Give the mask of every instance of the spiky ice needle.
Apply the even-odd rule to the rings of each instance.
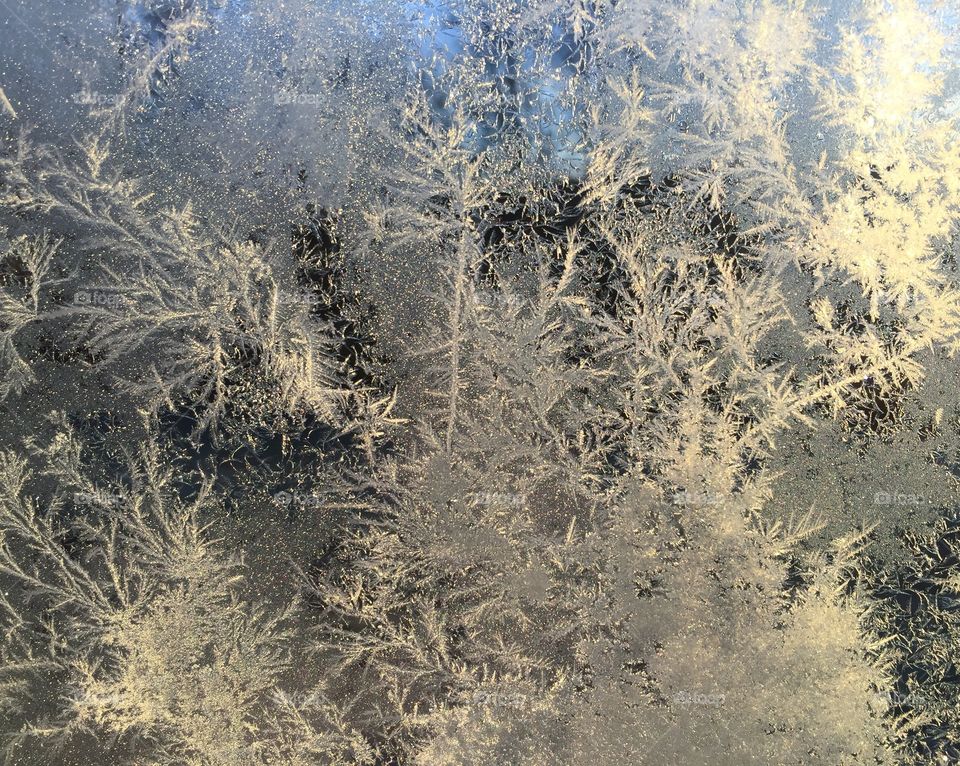
[[[0,106],[6,111],[15,119],[17,118],[17,114],[12,104],[6,95],[2,87],[0,87]]]

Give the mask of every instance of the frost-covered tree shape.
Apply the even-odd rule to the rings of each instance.
[[[30,493],[31,476],[24,460],[9,452],[0,457],[2,488],[0,571],[9,584],[2,601],[4,626],[2,679],[5,751],[10,762],[38,762],[84,746],[119,764],[339,764],[370,763],[369,749],[342,721],[335,705],[318,689],[309,695],[293,694],[278,685],[294,664],[290,609],[269,614],[243,597],[246,572],[241,561],[219,545],[202,517],[212,500],[208,483],[191,500],[181,500],[156,448],[148,446],[137,460],[126,485],[97,487],[84,476],[80,446],[70,431],[62,431],[46,449],[47,471],[61,482],[56,499],[45,508]],[[70,506],[85,512],[69,526],[57,520]]]
[[[809,257],[814,265],[836,267],[858,283],[870,304],[870,315],[875,318],[883,306],[893,307],[907,326],[912,350],[934,343],[956,348],[955,275],[944,265],[943,254],[958,221],[958,123],[955,115],[942,111],[947,41],[939,26],[913,2],[901,2],[886,8],[880,3],[868,3],[862,21],[843,32],[836,78],[828,84],[822,107],[829,121],[841,130],[841,157],[827,203],[814,228]]]
[[[43,233],[36,237],[21,236],[6,244],[3,259],[3,290],[0,294],[0,314],[4,326],[0,332],[0,358],[5,368],[0,388],[0,401],[20,394],[36,381],[29,364],[18,349],[17,338],[26,327],[36,322],[41,313],[41,289],[61,242]]]
[[[18,168],[36,162],[32,175],[12,174],[8,179],[9,203],[15,210],[41,212],[67,231],[81,228],[85,246],[115,259],[90,272],[90,282],[78,281],[64,305],[39,317],[49,322],[69,319],[68,330],[96,353],[99,365],[147,357],[150,372],[129,380],[126,387],[152,408],[187,405],[197,415],[199,431],[218,422],[227,406],[228,391],[252,371],[274,393],[278,411],[298,415],[309,413],[338,424],[342,405],[354,395],[337,379],[334,329],[314,311],[318,301],[290,275],[285,283],[274,271],[270,243],[259,245],[201,221],[190,206],[153,210],[149,205],[150,193],[138,193],[136,184],[109,170],[110,148],[94,137],[84,146],[83,164],[73,168],[59,164],[45,150],[22,144]],[[40,244],[26,266],[32,273],[31,301],[36,302],[41,281],[56,247]],[[13,333],[23,327],[25,309],[11,319]],[[26,258],[33,251],[22,245]]]

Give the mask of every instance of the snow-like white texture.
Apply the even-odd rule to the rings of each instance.
[[[0,692],[8,763],[109,766],[592,765],[601,763],[822,766],[956,761],[960,722],[950,648],[957,642],[957,523],[937,504],[957,495],[960,455],[955,353],[959,350],[960,78],[956,3],[921,0],[358,0],[5,0],[0,8],[0,405],[12,426],[0,432]],[[843,507],[804,507],[783,488],[839,484],[838,465],[859,450],[943,483],[934,500],[892,485],[871,488],[879,531]],[[904,539],[897,561],[874,554],[873,538]],[[926,412],[920,392],[932,373],[941,394]]]

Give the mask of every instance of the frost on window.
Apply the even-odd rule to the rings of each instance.
[[[948,0],[357,0],[8,0],[0,6],[0,762],[14,766],[686,766],[960,764],[960,679],[955,668],[960,598],[960,7]]]

